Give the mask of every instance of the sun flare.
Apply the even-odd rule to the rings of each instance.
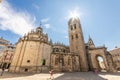
[[[70,17],[75,18],[79,17],[80,16],[79,11],[75,10],[71,11],[70,12]]]

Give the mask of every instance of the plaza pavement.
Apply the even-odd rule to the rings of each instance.
[[[73,72],[69,73],[55,73],[54,76],[54,80],[120,80],[120,72],[114,73],[98,72],[100,73],[88,72]],[[49,77],[50,77],[49,73],[12,73],[5,71],[5,72],[2,77],[0,75],[0,80],[50,80]]]

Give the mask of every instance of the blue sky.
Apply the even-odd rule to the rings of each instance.
[[[101,46],[105,44],[108,49],[109,50],[115,48],[115,46],[120,46],[120,4],[119,6],[120,1],[118,0],[72,0],[3,0],[1,4],[0,2],[0,37],[1,35],[4,39],[8,40],[13,43],[16,43],[19,37],[23,36],[24,34],[32,29],[34,29],[39,26],[40,22],[42,22],[42,29],[43,27],[45,33],[48,33],[49,38],[50,38],[55,42],[59,41],[67,45],[69,45],[68,36],[68,23],[70,11],[72,11],[76,10],[79,12],[80,16],[79,16],[83,31],[84,35],[84,39],[86,43],[87,42],[90,34],[96,46]]]

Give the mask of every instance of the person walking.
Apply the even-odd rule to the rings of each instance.
[[[53,74],[53,70],[51,70],[49,71],[50,75],[50,79],[54,80],[52,79],[54,79]]]

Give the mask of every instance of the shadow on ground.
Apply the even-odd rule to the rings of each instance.
[[[27,72],[25,73],[13,72],[8,72],[7,68],[6,71],[5,70],[2,76],[1,75],[2,70],[0,68],[0,78],[4,79],[7,78],[11,78],[24,77],[33,76],[34,75],[41,74],[39,71],[38,73],[36,72],[30,73],[32,72],[28,73]],[[48,74],[49,76],[49,72],[47,73],[48,72],[43,73],[42,71],[42,74]]]
[[[108,80],[106,79],[101,77],[97,74],[92,72],[76,72],[72,73],[64,73],[63,75],[56,78],[53,80]]]
[[[0,75],[0,78],[3,78],[1,79],[6,78],[11,78],[20,77],[24,77],[34,75],[36,73],[26,73],[28,74],[24,73],[13,73],[5,71],[1,77]],[[1,71],[0,73],[1,75]]]
[[[115,73],[109,72],[110,73],[106,72],[101,72],[98,74],[103,75],[113,75],[120,76],[120,71],[116,72],[113,72]]]
[[[73,72],[69,73],[55,73],[54,75],[55,79],[53,80],[108,80],[103,77],[99,75],[101,75],[105,76],[106,75],[111,75],[120,76],[120,72],[115,73],[101,72],[97,73],[91,72]],[[36,74],[38,73],[11,73],[6,71],[1,78],[1,75],[0,78],[4,79],[7,78],[13,78],[22,77],[26,77],[30,76],[35,77],[37,76],[40,80],[42,80],[44,79],[41,79],[41,73],[40,73]],[[49,73],[42,73],[43,74],[45,74],[44,78],[45,76],[44,80],[45,80],[47,80],[49,76]],[[34,75],[36,76],[33,76]]]

